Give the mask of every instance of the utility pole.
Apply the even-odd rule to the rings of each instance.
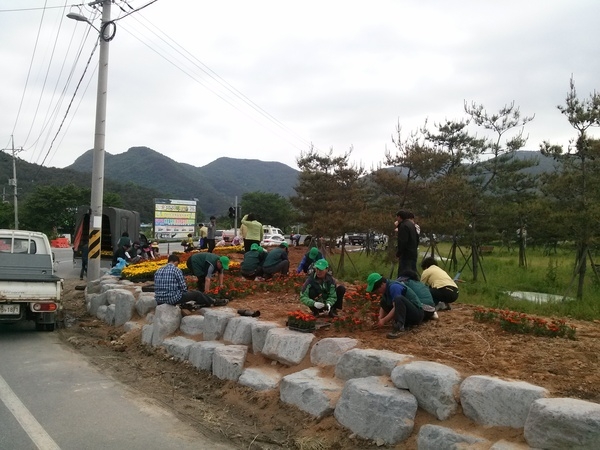
[[[16,169],[16,155],[17,151],[22,151],[24,149],[16,150],[14,146],[14,136],[11,135],[12,146],[11,151],[12,149],[13,174],[13,178],[8,180],[9,186],[13,186],[14,200],[14,229],[17,230],[19,229],[18,211],[18,191]],[[4,191],[3,193],[3,202],[4,200]]]
[[[115,25],[110,23],[111,7],[111,0],[96,1],[94,4],[102,3],[102,20],[100,30],[100,41],[98,75],[96,113],[92,173],[90,226],[89,227],[88,280],[95,280],[100,277],[102,223],[103,209],[104,170],[105,148],[105,138],[107,98],[109,43],[113,36],[110,29]]]
[[[237,235],[238,225],[239,216],[238,218],[238,198],[239,197],[235,196],[235,206],[234,227],[234,239]]]

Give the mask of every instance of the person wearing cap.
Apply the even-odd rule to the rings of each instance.
[[[343,305],[343,298],[346,290],[343,285],[336,286],[335,281],[328,271],[329,265],[326,259],[319,259],[314,264],[314,272],[309,274],[301,289],[300,295],[300,299],[303,304],[309,307],[315,316],[327,311],[330,317],[337,317],[337,310],[342,309]]]
[[[244,278],[252,280],[262,276],[263,271],[262,267],[267,254],[261,246],[255,243],[251,245],[250,250],[244,254],[244,259],[240,266],[240,273]]]
[[[429,286],[430,291],[437,310],[451,310],[450,303],[454,302],[458,299],[459,293],[458,286],[450,276],[441,268],[437,265],[437,261],[432,257],[425,257],[421,264],[423,271],[421,275],[421,282]]]
[[[407,298],[408,287],[397,281],[388,280],[378,273],[371,273],[367,278],[367,287],[366,292],[378,294],[381,296],[380,301],[379,319],[377,325],[381,327],[390,322],[393,322],[393,331],[387,334],[387,338],[394,339],[400,337],[407,327],[417,326],[423,321],[424,313],[422,306],[416,297],[411,295],[412,301]]]
[[[244,238],[244,246],[245,252],[249,252],[252,244],[257,244],[259,245],[263,238],[264,233],[262,224],[256,218],[254,213],[250,213],[243,216],[241,220],[241,224],[246,228],[245,232],[246,234]]]
[[[193,303],[195,307],[216,306],[223,306],[228,303],[226,299],[214,299],[203,293],[198,291],[188,291],[186,282],[182,271],[177,267],[180,261],[179,256],[175,254],[170,254],[166,265],[158,269],[154,275],[155,299],[158,305],[163,304],[179,305],[183,310],[186,303]]]
[[[263,274],[264,278],[271,278],[274,274],[279,273],[284,275],[288,275],[289,269],[288,247],[289,247],[287,242],[282,242],[279,246],[268,252],[263,264]]]
[[[200,252],[192,255],[187,261],[187,266],[191,273],[198,278],[197,288],[201,292],[206,292],[210,291],[212,277],[215,273],[219,273],[219,286],[223,286],[223,272],[229,268],[229,258],[225,256],[220,256],[212,253]]]
[[[312,269],[313,264],[318,260],[323,259],[323,255],[318,249],[317,247],[312,247],[303,257],[297,269],[297,274],[300,274],[302,272],[306,273],[310,273]]]
[[[398,276],[403,271],[408,269],[409,270],[417,271],[418,247],[419,241],[417,231],[414,223],[410,218],[415,216],[409,211],[401,210],[397,212],[398,231],[397,234],[397,251],[396,255],[399,259]]]

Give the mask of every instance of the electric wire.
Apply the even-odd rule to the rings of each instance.
[[[227,98],[229,96],[231,99],[231,93],[223,92],[218,92],[207,83],[196,76],[186,69],[182,67],[174,61],[170,59],[170,55],[166,55],[160,52],[153,46],[131,32],[125,27],[121,25],[125,32],[126,32],[143,44],[162,58],[196,82],[203,86],[220,99],[236,110],[244,115],[257,124],[275,134],[292,146],[299,150],[303,150],[297,144],[289,140],[284,136],[269,128],[263,123],[253,117],[241,108],[237,106],[234,102]]]
[[[137,31],[130,31],[127,26],[123,27],[124,21],[121,25],[126,32],[149,48],[173,66],[204,87],[220,99],[253,121],[275,134],[298,150],[305,150],[292,142],[275,130],[268,127],[250,115],[240,107],[239,100],[256,112],[270,123],[275,125],[282,131],[293,136],[305,145],[311,146],[311,143],[305,140],[284,124],[266,111],[221,77],[214,71],[171,38],[165,33],[140,14],[143,19],[150,24],[150,27],[137,19],[137,14],[133,19],[166,45],[167,49],[158,50],[159,46],[148,45],[147,39],[142,39],[137,35]],[[76,95],[90,64],[90,60],[97,47],[97,42],[75,90],[58,129],[53,138],[40,166],[45,163],[53,150],[52,157],[58,149],[53,147],[69,113]],[[154,0],[138,8],[134,8],[128,3],[123,1],[132,11],[125,11],[116,1],[115,3],[120,9],[124,13],[111,22],[120,20],[158,1]],[[67,82],[59,100],[54,109],[52,123],[57,119],[57,111],[66,94]],[[76,4],[69,7],[82,7],[98,15],[99,9],[96,5]],[[37,145],[44,129],[50,126],[46,120],[43,128],[33,145]],[[16,127],[23,102],[22,97],[13,132]],[[191,64],[192,68],[182,66],[176,54],[183,58],[185,66]],[[65,8],[66,4],[60,7],[47,7],[47,0],[44,8],[30,8],[35,9]],[[203,80],[196,69],[209,78]],[[40,30],[38,34],[34,51],[34,57],[36,52]],[[79,55],[71,70],[70,79],[79,57]],[[73,115],[65,130],[69,129],[74,117]],[[80,99],[75,112],[79,109],[82,99]],[[58,145],[65,139],[64,133]],[[208,82],[217,83],[216,87]],[[29,79],[31,64],[27,78]],[[175,52],[174,56],[169,49]],[[27,134],[29,139],[31,131]]]
[[[28,140],[31,135],[33,128],[34,127],[41,103],[44,96],[44,92],[49,75],[57,45],[60,34],[60,30],[64,16],[61,13],[60,18],[60,23],[54,40],[54,44],[52,50],[47,66],[42,87],[39,95],[38,100],[29,130],[24,140],[22,145],[26,146]],[[65,8],[66,6],[66,0],[65,1]]]
[[[83,72],[78,82],[62,120],[58,129],[49,147],[43,160],[39,166],[38,170],[34,178],[36,178],[39,172],[50,152],[56,139],[60,132],[69,112],[79,88],[84,78],[92,58],[99,44],[99,36],[96,44],[90,54]]]
[[[67,49],[65,55],[55,87],[52,97],[48,104],[48,109],[42,127],[36,140],[27,150],[38,146],[40,140],[45,132],[46,136],[44,142],[38,156],[34,157],[37,152],[35,149],[29,161],[38,163],[43,153],[43,148],[50,138],[52,127],[56,121],[62,104],[67,94],[68,88],[72,80],[81,57],[84,46],[92,30],[92,27],[87,27],[78,49],[74,60],[58,99],[51,113],[50,112],[57,89],[61,82],[62,74],[66,61],[71,49],[76,30],[74,29]]]
[[[15,136],[14,135],[20,115],[28,85],[35,56],[39,39],[41,32],[42,25],[46,10],[44,9],[39,23],[38,30],[36,37],[34,48],[27,74],[25,84],[21,98],[11,135]],[[47,4],[47,0],[46,0],[45,5]]]
[[[142,15],[140,16],[168,40],[163,39],[159,34],[151,29],[135,17],[133,18],[176,52],[183,57],[225,89],[260,114],[273,123],[298,139],[305,145],[310,145],[310,141],[307,141],[265,110],[220,76],[207,65],[200,60],[156,26],[150,21]]]
[[[62,6],[49,6],[45,5],[44,7],[23,8],[7,9],[0,9],[0,13],[9,12],[17,12],[30,11],[47,10],[52,9],[65,8]],[[86,3],[80,3],[82,4],[78,4],[68,5],[71,7],[84,7]]]
[[[124,18],[149,6],[157,1],[158,0],[153,0],[148,3],[140,7],[129,12],[127,12],[122,16],[121,16],[117,19],[113,20],[115,21],[120,20]],[[120,9],[124,12],[126,12],[119,6],[121,5],[118,5]],[[131,8],[131,6],[125,2],[130,8]]]

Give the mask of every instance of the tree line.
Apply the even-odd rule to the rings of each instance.
[[[586,271],[589,266],[597,275],[593,257],[599,233],[600,203],[600,141],[589,134],[591,128],[600,126],[600,94],[593,93],[587,98],[579,98],[572,80],[564,103],[557,107],[575,130],[575,135],[566,148],[547,142],[541,145],[541,154],[555,158],[555,171],[534,175],[530,168],[539,162],[534,159],[519,159],[516,154],[526,143],[525,128],[535,117],[524,116],[513,102],[491,113],[483,105],[464,102],[464,118],[431,124],[427,122],[405,135],[399,123],[392,138],[394,148],[386,152],[384,161],[367,175],[365,168],[350,161],[352,149],[339,156],[330,151],[325,155],[312,148],[296,159],[301,171],[295,195],[291,200],[307,230],[316,236],[335,237],[350,231],[375,231],[393,236],[395,213],[400,209],[409,209],[415,214],[422,232],[431,238],[442,235],[451,240],[453,249],[469,246],[469,265],[476,280],[479,272],[479,251],[481,244],[491,241],[515,241],[519,248],[519,265],[526,266],[526,241],[552,246],[561,241],[569,241],[575,246],[574,277],[577,281],[577,296],[581,299]],[[451,263],[457,264],[457,253],[451,253]]]

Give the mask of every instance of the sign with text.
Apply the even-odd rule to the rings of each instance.
[[[189,233],[195,234],[196,225],[196,201],[192,200],[158,199],[154,199],[155,203],[154,224],[155,236],[159,239],[185,239]]]

